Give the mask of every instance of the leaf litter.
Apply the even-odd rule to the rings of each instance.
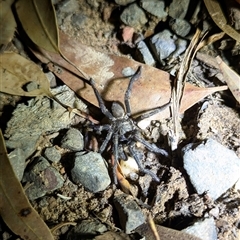
[[[103,96],[105,93],[105,99],[109,100],[113,99],[120,98],[121,92],[124,91],[124,87],[122,87],[123,82],[126,82],[126,79],[120,80],[124,77],[121,71],[124,67],[129,66],[134,69],[140,64],[134,61],[130,61],[114,56],[107,56],[111,59],[113,59],[114,64],[110,72],[115,74],[110,80],[106,78],[101,83],[101,78],[95,79],[102,88]],[[160,72],[163,72],[163,78],[166,84],[160,92],[164,94],[167,91],[166,95],[164,99],[168,99],[171,93],[169,75],[165,72],[159,70],[154,72],[152,68],[144,65],[144,69],[146,70],[146,75],[141,77],[146,81],[145,79],[148,79],[146,85],[141,82],[138,89],[144,89],[151,85],[154,80],[156,75],[160,76]],[[204,88],[200,88],[193,86],[188,88],[188,84],[186,84],[186,88],[183,97],[183,99],[185,95],[187,98],[186,108],[183,112],[196,102],[203,98],[203,92],[202,92]],[[77,77],[77,82],[73,81],[72,77],[66,78],[62,76],[59,78],[66,79],[71,79],[66,84],[73,88],[77,88],[76,92],[78,92],[81,87],[86,87],[86,83],[82,82]],[[205,96],[215,91],[222,90],[226,89],[226,85],[218,88],[214,88],[210,90],[205,88]],[[114,81],[119,83],[115,86],[112,91],[105,88],[109,83],[106,81]],[[153,102],[159,107],[159,94],[158,96],[158,100],[155,99],[150,105],[144,106],[144,110],[149,109],[149,107],[153,107]],[[90,97],[94,98],[92,92],[88,92],[83,98],[87,99],[90,98],[89,102],[94,103],[95,100],[91,99]],[[66,61],[63,65],[54,59],[53,62],[67,69],[72,69],[72,64],[70,64],[71,66],[66,67]],[[198,91],[201,97],[197,96],[195,100],[191,104],[189,103],[192,95],[194,97]],[[72,60],[78,56],[79,52],[73,53],[73,59],[70,58],[71,63],[77,64]],[[145,92],[146,96],[150,96],[153,90],[152,89]],[[56,67],[61,73],[60,75],[65,71],[68,73],[65,69],[63,69]],[[138,103],[132,105],[137,108]],[[71,39],[67,39],[67,43],[71,41]],[[68,48],[63,46],[63,50]],[[71,72],[69,76],[74,76]],[[73,86],[69,82],[74,82]],[[139,91],[133,96],[137,96]],[[86,73],[92,70],[86,70]],[[102,62],[99,67],[103,66]],[[162,76],[158,78],[162,80]],[[80,67],[84,67],[82,64]],[[78,70],[76,74],[79,74]],[[120,94],[118,92],[120,88]],[[136,110],[136,113],[140,111]],[[165,115],[169,117],[169,114]],[[114,86],[115,83],[111,84]],[[63,41],[61,39],[60,43]],[[70,71],[73,72],[73,70]],[[146,97],[145,100],[146,103]]]

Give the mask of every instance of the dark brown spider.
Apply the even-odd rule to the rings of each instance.
[[[114,157],[113,173],[114,179],[114,183],[117,184],[116,171],[118,161],[120,156],[123,160],[127,160],[127,157],[123,149],[126,146],[129,152],[135,160],[138,165],[141,172],[150,175],[156,182],[161,180],[151,171],[144,168],[141,163],[141,154],[136,147],[136,142],[140,142],[150,151],[155,153],[159,153],[163,155],[168,156],[168,154],[165,150],[158,148],[155,144],[151,143],[144,139],[141,133],[141,129],[137,126],[137,122],[144,119],[149,117],[161,111],[170,105],[170,102],[160,107],[156,108],[141,115],[134,120],[131,116],[131,110],[129,101],[132,88],[134,82],[140,77],[142,68],[141,65],[136,72],[131,78],[128,87],[126,91],[124,100],[125,104],[126,112],[120,103],[116,102],[112,102],[111,112],[107,109],[102,98],[95,85],[93,79],[90,79],[90,83],[94,91],[98,101],[100,108],[102,112],[109,120],[109,124],[99,125],[93,125],[92,129],[100,133],[103,131],[107,131],[106,137],[99,149],[99,153],[103,153],[107,146],[110,140],[112,139],[113,145],[112,149]]]

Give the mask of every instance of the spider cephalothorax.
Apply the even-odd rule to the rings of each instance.
[[[121,104],[117,102],[113,102],[112,107],[110,112],[105,105],[103,100],[96,87],[94,81],[90,78],[90,84],[91,84],[97,98],[100,108],[102,112],[109,120],[109,124],[99,125],[94,125],[92,129],[99,132],[108,131],[105,139],[100,147],[99,152],[102,153],[106,148],[108,143],[112,138],[112,149],[114,157],[114,164],[113,168],[114,172],[114,182],[117,183],[116,174],[116,169],[119,158],[119,155],[122,159],[127,160],[126,154],[123,150],[124,146],[127,147],[129,152],[138,164],[140,171],[151,176],[154,180],[159,181],[159,179],[154,173],[149,170],[143,168],[141,161],[139,152],[136,147],[136,142],[140,142],[150,151],[161,154],[166,156],[168,155],[166,151],[157,147],[156,145],[145,140],[141,133],[141,129],[137,125],[137,121],[147,118],[157,113],[165,108],[170,105],[170,102],[161,107],[155,109],[141,115],[136,119],[131,118],[131,112],[129,100],[132,88],[133,82],[137,80],[141,73],[141,67],[139,67],[137,71],[130,80],[128,87],[126,91],[124,100],[125,104],[126,112]]]

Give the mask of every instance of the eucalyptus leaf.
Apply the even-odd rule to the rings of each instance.
[[[47,96],[51,98],[53,97],[50,91],[50,85],[48,80],[44,73],[41,70],[38,65],[28,60],[20,55],[13,52],[6,52],[0,55],[0,91],[3,92],[14,95],[34,97],[32,96]]]
[[[9,43],[12,39],[13,38],[16,26],[16,22],[13,15],[12,11],[11,6],[14,1],[15,0],[7,0],[3,1],[1,0],[0,3],[0,34],[0,45],[5,45]]]
[[[39,47],[51,52],[60,53],[59,48],[58,49],[59,43],[58,30],[55,12],[54,8],[50,0],[18,0],[15,5],[18,17],[21,23],[24,30],[27,34],[30,39]]]
[[[14,233],[18,235],[23,239],[28,240],[38,240],[42,239],[47,240],[54,240],[53,236],[51,232],[47,226],[29,202],[20,183],[15,175],[14,171],[10,162],[8,156],[4,140],[2,133],[0,128],[0,153],[1,157],[0,162],[0,200],[0,214],[3,220]]]

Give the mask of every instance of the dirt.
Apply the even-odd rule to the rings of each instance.
[[[230,239],[234,240],[239,233],[240,221],[240,192],[232,189],[221,200],[214,202],[204,194],[200,196],[196,194],[190,185],[187,178],[182,170],[181,165],[172,167],[171,163],[161,162],[160,164],[162,178],[160,184],[153,184],[149,176],[140,176],[138,184],[134,185],[133,194],[146,216],[151,212],[156,223],[180,230],[187,226],[190,222],[203,216],[207,212],[214,216],[214,209],[219,208],[219,213],[215,217],[215,222],[218,229],[218,240]],[[113,186],[100,193],[94,194],[87,191],[81,186],[76,186],[69,178],[61,162],[52,164],[61,172],[65,180],[64,186],[56,191],[32,202],[33,206],[50,228],[65,222],[78,222],[84,219],[97,219],[106,225],[109,230],[116,230],[120,227],[116,217],[116,211],[113,205],[113,198],[114,190]],[[110,1],[92,1],[78,0],[80,9],[73,13],[69,13],[58,16],[59,25],[60,29],[80,42],[93,47],[99,51],[130,57],[131,49],[127,44],[122,42],[121,33],[122,25],[117,17],[120,11],[120,7]],[[240,158],[240,121],[236,106],[231,99],[230,103],[218,93],[206,98],[203,103],[199,103],[187,111],[183,120],[184,140],[185,144],[210,137],[214,138],[227,147],[235,151]],[[161,138],[161,144],[166,144],[166,134],[168,130],[167,122],[153,122],[146,132],[149,138],[155,142]],[[12,105],[9,112],[12,110],[19,98],[11,97],[1,93],[1,106]],[[71,228],[71,224],[61,227],[53,233],[57,239],[64,239],[68,230]],[[71,18],[77,14],[82,14],[83,24],[74,25]],[[153,154],[148,155],[153,168],[159,168],[158,158]],[[2,118],[10,116],[5,111],[6,107],[2,107]],[[145,29],[141,29],[143,34],[150,34]],[[152,19],[150,28],[154,28],[154,19]],[[53,144],[44,142],[45,146]]]

